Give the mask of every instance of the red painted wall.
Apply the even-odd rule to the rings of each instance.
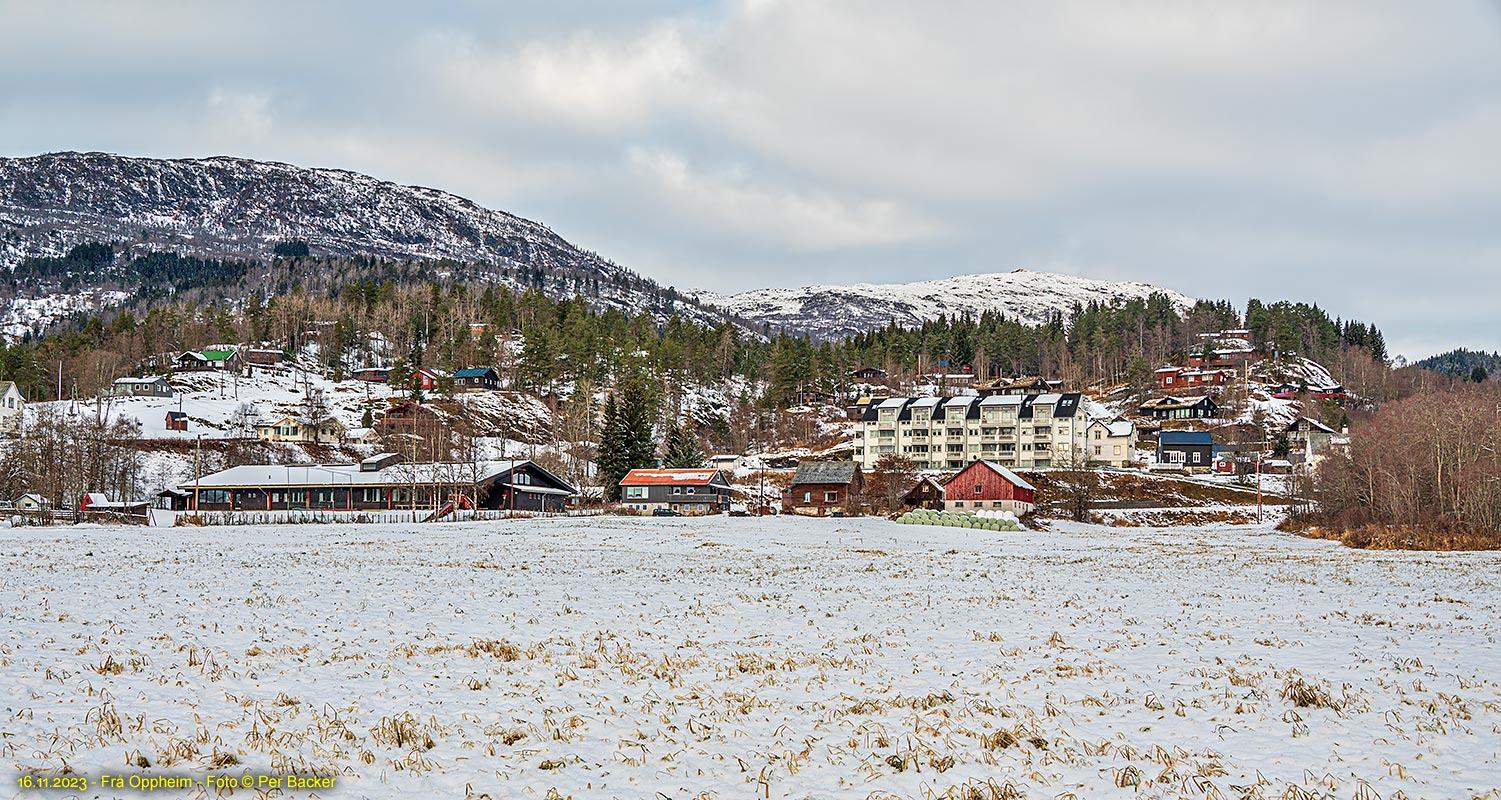
[[[997,501],[1012,500],[1029,503],[1035,503],[1035,491],[1015,486],[994,470],[982,463],[977,461],[964,468],[945,484],[946,492],[945,497],[946,501]],[[977,483],[982,490],[978,493],[974,492]]]

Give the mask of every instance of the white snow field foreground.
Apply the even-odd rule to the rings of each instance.
[[[98,787],[101,775],[336,775],[324,797],[943,798],[1457,798],[1496,797],[1501,781],[1501,556],[1362,552],[1257,528],[1125,529],[1059,524],[1050,532],[996,533],[874,520],[717,519],[580,518],[379,527],[5,529],[0,535],[0,765],[7,773],[0,796],[213,796],[206,786],[146,793]],[[18,789],[18,780],[68,771],[92,780],[86,793]]]

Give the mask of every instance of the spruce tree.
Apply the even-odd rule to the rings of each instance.
[[[606,399],[598,450],[598,475],[602,485],[604,499],[608,502],[617,502],[620,498],[620,482],[629,470],[627,453],[624,442],[624,429],[620,407],[613,393]]]
[[[703,467],[706,458],[691,431],[687,421],[671,425],[665,447],[664,466],[670,468],[690,469]]]
[[[622,427],[623,447],[627,460],[626,469],[649,467],[655,465],[656,441],[653,430],[657,414],[656,398],[647,383],[640,379],[633,379],[624,384],[620,406]]]

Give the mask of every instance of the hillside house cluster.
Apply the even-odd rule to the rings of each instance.
[[[920,470],[958,470],[975,461],[988,460],[1006,468],[1048,468],[1086,462],[1123,467],[1132,460],[1136,436],[1135,428],[1129,421],[1091,420],[1082,410],[1080,393],[1046,393],[1042,394],[903,398],[891,398],[869,405],[861,420],[856,441],[856,460],[868,471],[885,454],[897,454],[913,460]]]
[[[425,367],[415,370],[411,376],[411,387],[425,391],[434,391],[439,389],[445,381],[452,380],[453,387],[463,390],[494,390],[500,388],[500,374],[494,367],[479,366],[460,369],[451,374],[443,370]],[[386,366],[368,365],[356,369],[351,375],[356,380],[369,383],[391,383],[391,368]]]
[[[1156,454],[1157,467],[1161,469],[1178,469],[1188,472],[1206,472],[1211,470],[1228,473],[1237,471],[1237,464],[1248,465],[1254,462],[1262,465],[1264,471],[1279,462],[1284,470],[1293,464],[1315,467],[1330,453],[1348,443],[1348,435],[1311,418],[1299,416],[1280,431],[1288,441],[1287,459],[1272,459],[1270,449],[1274,442],[1251,443],[1239,441],[1219,441],[1215,431],[1167,430],[1159,433]]]

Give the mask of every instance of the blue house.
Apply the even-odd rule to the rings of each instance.
[[[1208,468],[1212,465],[1214,444],[1212,434],[1208,432],[1180,431],[1163,431],[1158,435],[1157,462],[1163,465],[1170,464],[1179,465],[1185,468]]]

